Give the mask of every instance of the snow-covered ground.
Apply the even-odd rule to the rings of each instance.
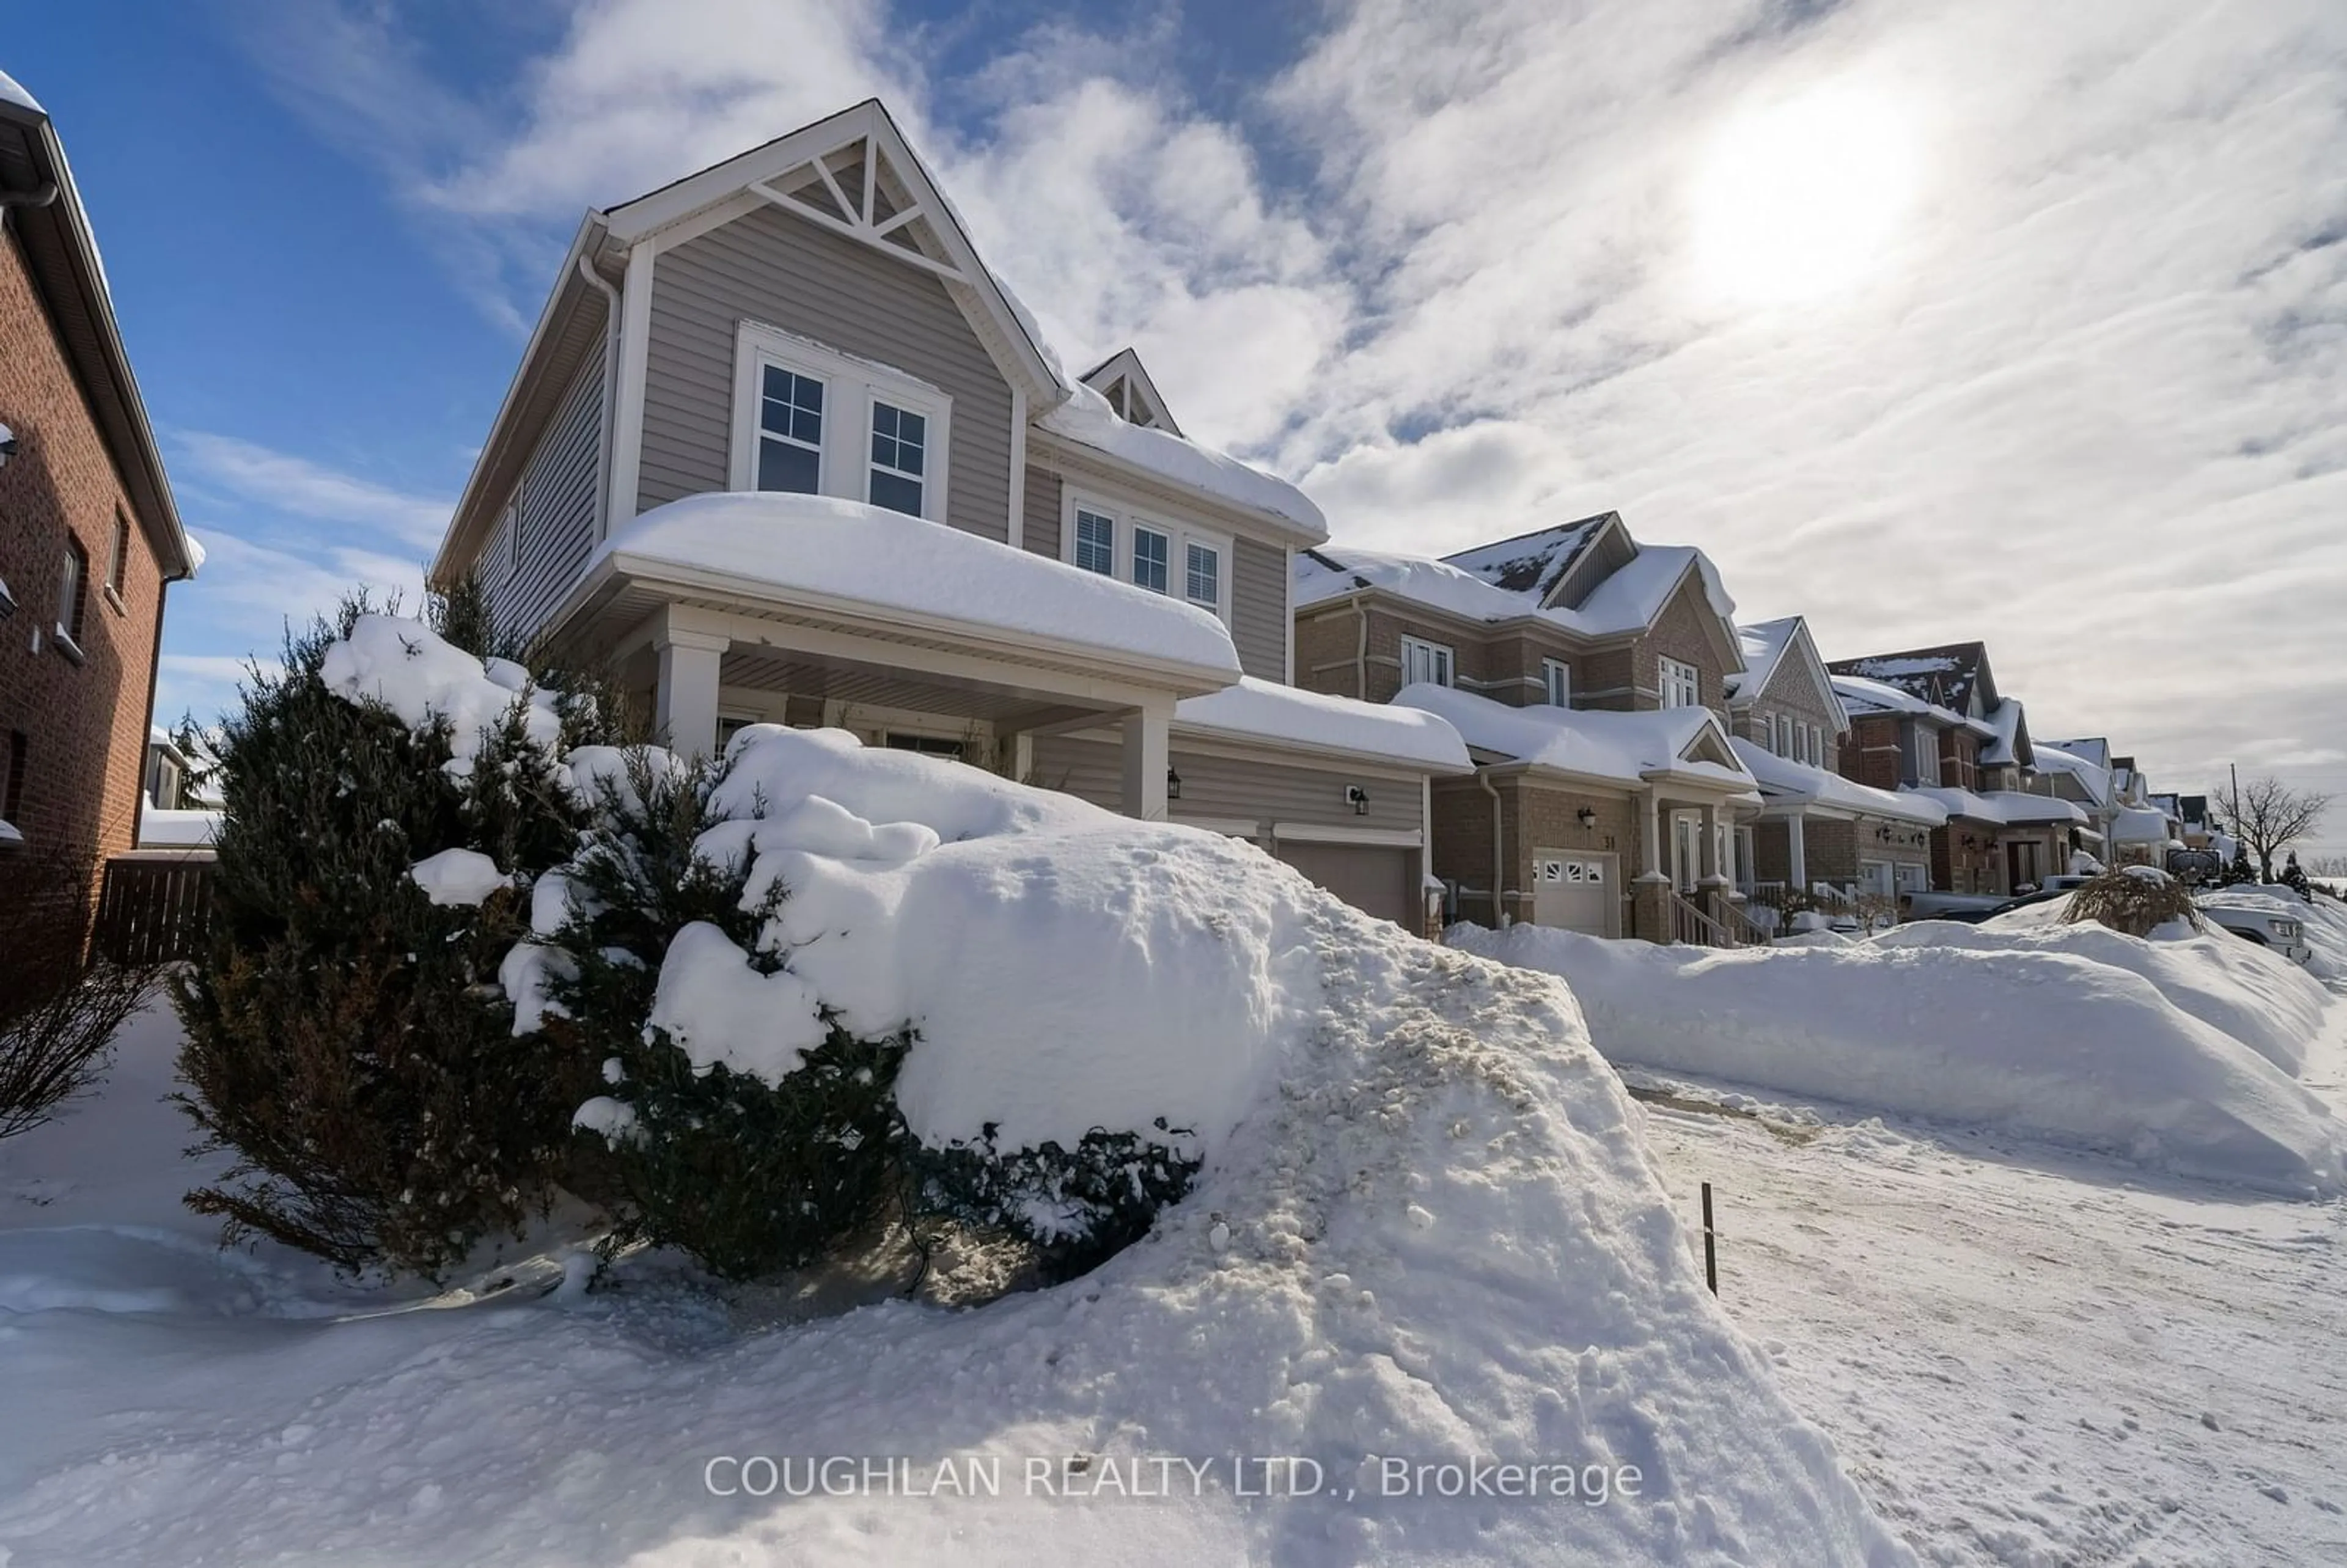
[[[1694,1102],[1734,1102],[1746,1115],[1649,1105],[1647,1143],[1682,1211],[1692,1212],[1700,1182],[1714,1182],[1723,1304],[1769,1354],[1796,1404],[1831,1433],[1870,1501],[1931,1563],[2049,1568],[2058,1564],[2303,1568],[2347,1563],[2347,1469],[2340,1462],[2347,1400],[2347,1206],[2262,1200],[2234,1190],[2161,1181],[2118,1163],[1943,1126],[1771,1106],[1710,1086],[1641,1080]],[[2341,1003],[2310,1059],[2307,1082],[2335,1104],[2347,1105],[2347,1002]]]
[[[221,1255],[177,1195],[215,1167],[179,1157],[186,1132],[166,1104],[174,1028],[159,1013],[135,1026],[102,1098],[0,1149],[0,1562],[11,1568],[95,1563],[743,1564],[1107,1562],[1903,1564],[1911,1559],[1699,1284],[1683,1221],[1655,1184],[1633,1109],[1557,984],[1419,943],[1317,896],[1297,895],[1327,1009],[1159,1232],[1078,1282],[963,1311],[889,1299],[806,1322],[805,1306],[755,1292],[719,1293],[623,1264],[617,1289],[582,1294],[554,1255],[521,1258],[483,1298],[367,1296],[282,1250]],[[1537,1500],[1492,1462],[1546,1465]],[[839,1493],[789,1497],[821,1460]],[[1001,1497],[938,1495],[950,1480]]]

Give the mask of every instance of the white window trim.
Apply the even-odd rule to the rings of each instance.
[[[1695,665],[1665,655],[1657,655],[1658,694],[1664,708],[1701,706],[1700,670]],[[1688,692],[1689,700],[1684,702],[1673,701],[1674,693],[1683,689]],[[1674,675],[1683,671],[1686,678],[1684,682],[1675,680]]]
[[[1544,657],[1542,662],[1543,696],[1547,705],[1571,708],[1571,665],[1564,661]]]
[[[1231,621],[1236,558],[1233,535],[1173,518],[1163,512],[1118,501],[1101,492],[1085,490],[1062,483],[1060,560],[1073,567],[1076,561],[1076,514],[1081,510],[1110,518],[1113,528],[1112,539],[1114,579],[1133,585],[1135,528],[1146,528],[1168,538],[1167,600],[1209,610],[1227,626]],[[1194,544],[1214,550],[1218,557],[1217,603],[1210,607],[1189,599],[1187,592],[1187,550]]]
[[[1402,677],[1405,684],[1414,683],[1410,676],[1412,650],[1421,650],[1428,653],[1430,665],[1440,669],[1442,678],[1430,683],[1450,687],[1456,687],[1455,648],[1429,640],[1405,635],[1399,640]]]
[[[737,330],[729,487],[738,491],[755,489],[762,371],[768,364],[825,383],[824,428],[819,455],[818,492],[868,504],[873,405],[881,402],[922,415],[926,422],[921,517],[933,522],[946,522],[949,486],[948,463],[952,398],[941,389],[886,366],[851,356],[764,323],[744,320]]]

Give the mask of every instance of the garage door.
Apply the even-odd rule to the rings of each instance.
[[[1533,918],[1536,924],[1558,927],[1607,938],[1615,936],[1621,890],[1617,880],[1617,856],[1535,849],[1533,869]]]
[[[1416,930],[1419,924],[1413,912],[1419,906],[1411,886],[1415,850],[1379,846],[1282,841],[1276,853],[1316,883],[1362,910]]]

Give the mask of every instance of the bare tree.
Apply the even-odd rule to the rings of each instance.
[[[2291,845],[2311,835],[2332,800],[2328,794],[2293,790],[2270,774],[2244,784],[2230,786],[2219,797],[2228,828],[2259,861],[2261,882],[2275,881],[2275,860]]]

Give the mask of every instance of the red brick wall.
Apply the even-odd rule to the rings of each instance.
[[[1895,791],[1902,782],[1898,718],[1895,714],[1854,715],[1850,734],[1839,752],[1838,764],[1841,775],[1872,787]]]
[[[163,600],[160,568],[128,502],[116,467],[35,289],[13,231],[0,239],[0,418],[16,436],[17,455],[0,469],[0,573],[16,599],[16,613],[0,623],[0,766],[5,766],[9,732],[22,732],[28,742],[23,795],[13,820],[26,842],[0,853],[0,899],[20,896],[35,868],[69,854],[106,856],[131,846],[148,733],[153,661]],[[78,664],[57,647],[52,635],[68,536],[80,541],[88,559]],[[106,591],[118,516],[132,518],[119,596]]]
[[[1977,791],[1980,787],[1980,772],[1977,761],[1980,749],[1980,738],[1967,731],[1951,729],[1941,731],[1941,784]]]

